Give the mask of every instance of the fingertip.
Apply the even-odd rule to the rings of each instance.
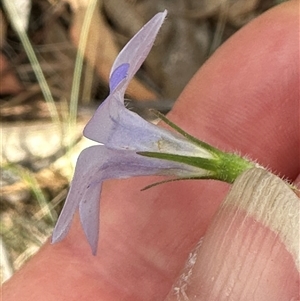
[[[197,253],[195,262],[189,273],[189,278],[184,285],[180,284],[174,285],[177,289],[176,295],[174,290],[170,293],[168,301],[173,300],[178,292],[187,296],[188,300],[270,300],[274,301],[291,300],[299,297],[299,199],[285,182],[264,170],[254,169],[244,173],[235,183],[218,211],[205,236],[202,244]]]

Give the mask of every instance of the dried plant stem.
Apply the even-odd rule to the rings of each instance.
[[[82,73],[82,69],[84,58],[84,54],[86,47],[88,38],[89,30],[95,9],[97,5],[97,0],[93,0],[89,2],[87,7],[85,16],[80,36],[77,54],[75,63],[73,80],[70,99],[70,108],[69,129],[71,133],[76,123],[77,114],[78,100],[79,93],[80,89],[80,81]]]

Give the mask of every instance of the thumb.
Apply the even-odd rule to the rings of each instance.
[[[286,183],[274,175],[262,169],[255,168],[244,172],[236,181],[217,213],[204,238],[202,243],[191,255],[182,275],[174,286],[166,300],[203,300],[207,301],[214,300],[270,300],[274,301],[291,300],[299,300],[299,210],[300,200]]]

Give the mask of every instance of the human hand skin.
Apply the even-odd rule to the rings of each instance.
[[[228,184],[212,181],[181,181],[158,186],[144,192],[139,190],[158,179],[146,177],[123,180],[113,180],[105,182],[101,198],[99,254],[93,257],[85,239],[77,216],[66,239],[55,245],[46,244],[36,256],[31,260],[3,286],[2,295],[4,301],[23,300],[62,301],[66,300],[137,301],[164,300],[182,269],[189,253],[205,232],[228,190]],[[234,151],[238,150],[279,174],[300,183],[299,145],[299,1],[290,1],[271,10],[255,20],[237,33],[218,50],[191,80],[169,115],[170,119],[191,134],[223,150]],[[263,284],[255,288],[262,296],[270,291],[276,296],[276,289],[282,290],[272,284],[284,275],[289,278],[290,285],[284,291],[287,300],[299,295],[299,272],[291,255],[282,245],[279,250],[286,264],[274,262]],[[265,253],[257,252],[258,259],[265,257]],[[262,300],[249,295],[249,300]],[[253,277],[261,277],[254,270]]]
[[[183,272],[173,287],[166,301],[191,300],[203,301],[216,300],[298,300],[299,292],[293,289],[297,283],[293,280],[291,271],[299,269],[300,200],[288,184],[278,177],[262,168],[252,168],[238,176],[207,229],[205,236],[190,255]]]

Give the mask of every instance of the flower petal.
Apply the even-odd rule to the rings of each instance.
[[[119,54],[112,68],[110,79],[110,94],[106,99],[99,107],[84,129],[84,136],[90,139],[106,145],[107,148],[125,150],[160,152],[193,156],[199,156],[205,158],[212,158],[211,153],[178,135],[149,123],[136,114],[125,108],[124,103],[124,92],[129,82],[143,62],[150,50],[154,42],[156,36],[166,16],[166,11],[154,16],[128,43]]]
[[[129,67],[130,66],[128,63],[124,63],[116,68],[112,73],[110,77],[110,81],[109,86],[110,84],[110,91],[112,92],[119,84],[122,80],[126,78],[128,73]]]
[[[79,206],[80,218],[84,231],[92,250],[93,254],[96,254],[98,242],[99,226],[99,204],[102,184],[104,180],[114,178],[125,178],[134,176],[149,175],[172,175],[180,177],[198,177],[207,175],[207,171],[181,163],[162,160],[140,156],[134,152],[130,151],[111,150],[102,145],[90,147],[82,151],[78,159],[73,180],[69,192],[68,196],[53,233],[52,242],[57,242],[62,240],[66,235],[69,229],[74,215]]]
[[[88,189],[84,192],[84,198],[80,202],[79,207],[79,211],[81,223],[88,241],[91,247],[93,255],[96,255],[98,243],[99,235],[99,218],[100,200],[100,196],[102,183],[96,182],[89,185]]]
[[[52,243],[60,241],[65,237],[68,232],[74,215],[80,203],[84,197],[90,185],[90,180],[88,176],[89,171],[93,168],[93,164],[99,159],[97,157],[91,158],[90,155],[95,155],[95,152],[92,152],[92,148],[88,148],[82,151],[78,158],[73,179],[69,190],[68,195],[63,208],[57,222],[53,232],[52,239]],[[96,146],[97,147],[101,146]]]
[[[115,90],[98,109],[87,125],[84,130],[84,135],[88,138],[104,144],[109,148],[114,149],[126,150],[145,151],[160,152],[184,155],[193,156],[198,156],[204,158],[212,158],[212,154],[207,150],[187,140],[176,133],[171,132],[148,122],[135,113],[126,109],[119,99],[121,96],[119,91]],[[101,122],[105,127],[98,126]]]
[[[125,92],[129,82],[133,77],[144,61],[149,53],[152,47],[159,30],[163,23],[167,14],[166,9],[164,12],[158,13],[146,24],[141,28],[138,32],[127,44],[121,51],[114,62],[111,73],[112,74],[116,68],[125,63],[128,63],[130,66],[128,73],[128,78],[127,83],[123,88]]]

